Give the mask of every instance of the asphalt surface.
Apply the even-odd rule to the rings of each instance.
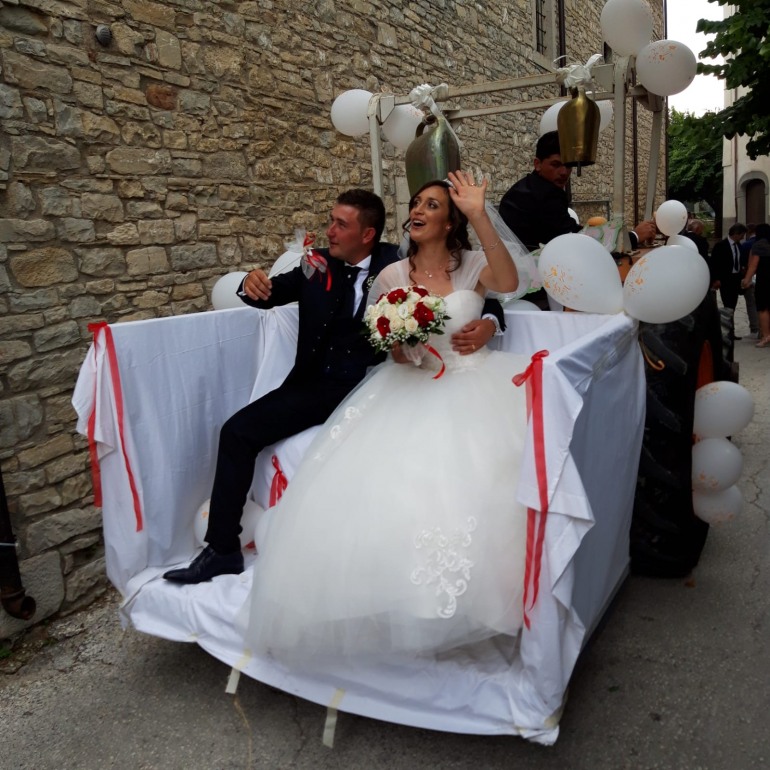
[[[105,767],[138,770],[269,768],[518,768],[606,768],[742,770],[770,767],[770,734],[766,725],[770,706],[770,480],[767,443],[770,420],[770,349],[756,349],[739,306],[737,332],[745,337],[735,345],[743,385],[751,391],[757,403],[753,423],[733,439],[744,455],[744,510],[738,520],[712,529],[699,565],[688,579],[666,580],[630,577],[578,663],[570,687],[559,739],[554,747],[540,747],[516,738],[444,734],[340,714],[334,749],[321,745],[325,709],[242,677],[236,697],[223,693],[230,669],[196,647],[120,630],[115,594],[108,595],[87,610],[35,629],[0,662],[0,768],[19,770],[101,770]]]

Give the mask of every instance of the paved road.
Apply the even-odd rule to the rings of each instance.
[[[742,383],[755,395],[755,421],[735,439],[746,460],[741,485],[747,502],[741,519],[711,531],[700,565],[689,580],[627,579],[605,624],[582,656],[573,678],[557,744],[547,749],[513,738],[447,735],[341,714],[333,751],[320,744],[325,710],[243,677],[236,698],[223,694],[228,669],[195,646],[173,643],[121,630],[116,619],[116,598],[110,595],[85,612],[52,623],[0,664],[0,768],[19,770],[150,770],[221,770],[253,768],[508,768],[718,770],[748,770],[770,766],[770,733],[766,727],[770,705],[770,479],[767,442],[770,423],[770,349],[756,350],[741,311],[736,331],[747,335],[736,347]]]

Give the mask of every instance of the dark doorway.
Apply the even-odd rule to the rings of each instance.
[[[752,179],[747,182],[745,186],[746,216],[746,222],[753,223],[762,223],[766,221],[766,190],[764,181],[759,179]]]

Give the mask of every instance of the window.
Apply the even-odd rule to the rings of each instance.
[[[535,51],[547,60],[549,64],[563,53],[560,49],[560,20],[563,16],[564,0],[533,0],[535,38],[534,43]]]

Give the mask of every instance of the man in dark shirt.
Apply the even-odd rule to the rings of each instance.
[[[537,142],[533,171],[513,185],[507,192],[500,203],[499,212],[505,222],[531,252],[558,236],[566,233],[577,232],[582,229],[569,214],[566,188],[572,169],[562,163],[557,131],[544,133]],[[656,229],[654,223],[644,221],[629,232],[632,248],[636,248],[640,242],[650,241],[655,237]]]

